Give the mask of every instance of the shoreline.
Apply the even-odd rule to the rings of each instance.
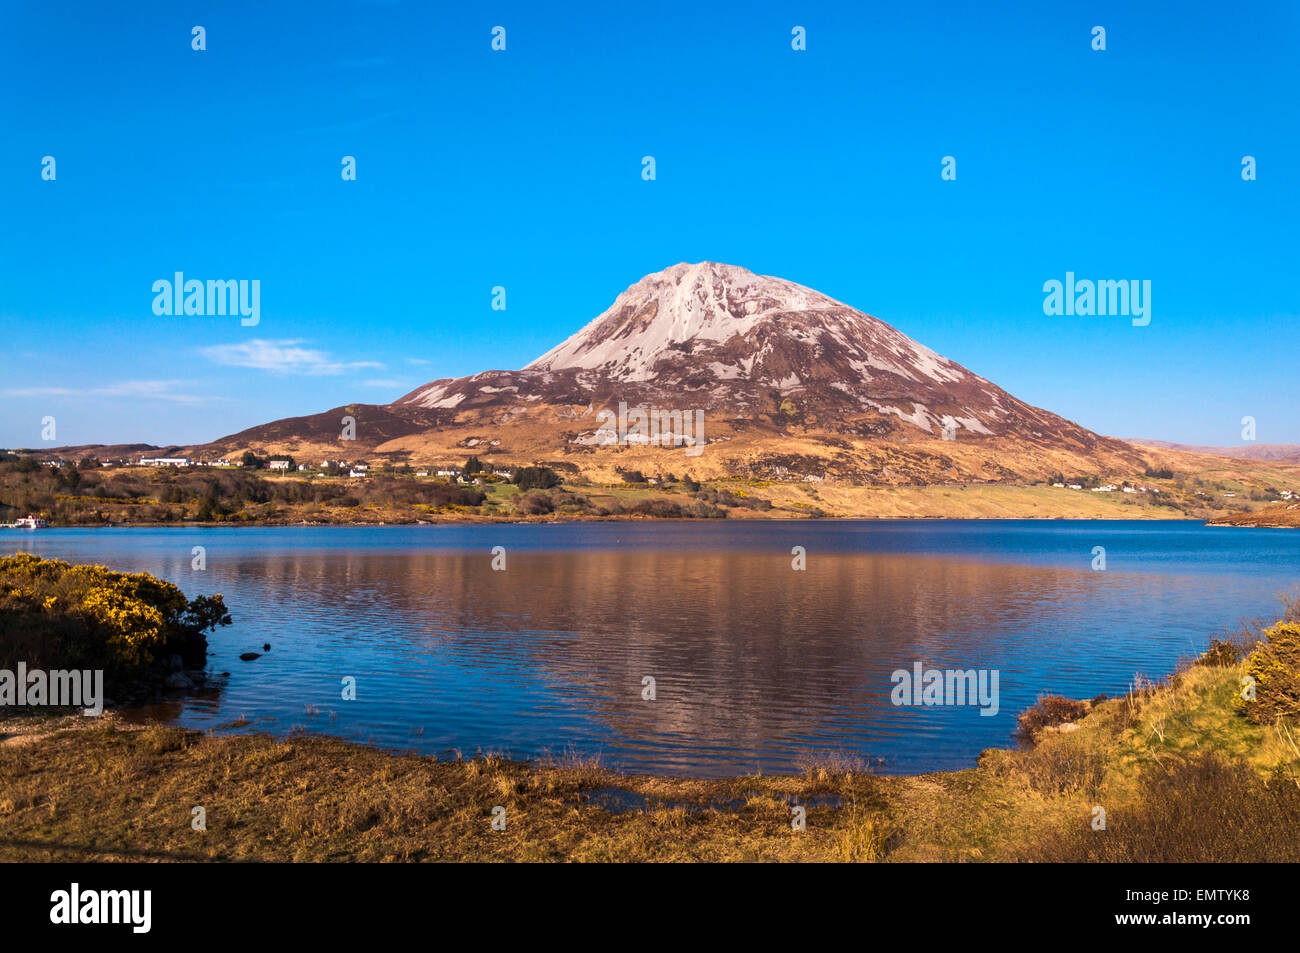
[[[629,482],[596,482],[543,467],[540,476],[519,482],[495,478],[467,483],[376,471],[366,478],[274,476],[258,470],[200,473],[127,469],[102,472],[45,468],[33,475],[0,469],[0,490],[9,493],[0,511],[6,518],[27,513],[60,526],[221,525],[359,525],[585,521],[790,520],[1064,519],[1213,520],[1250,515],[1254,491],[1220,473],[1213,487],[1224,486],[1223,499],[1196,484],[1151,478],[1148,485],[1064,486],[1030,482],[861,483],[835,480],[787,482],[751,477],[710,478],[699,482],[687,475],[628,472]],[[1087,485],[1101,478],[1079,477]]]
[[[990,861],[1300,861],[1300,724],[1253,725],[1231,701],[1248,661],[1211,651],[1154,686],[1137,683],[1125,697],[1038,705],[1027,747],[985,749],[970,768],[910,775],[879,775],[862,759],[833,752],[810,757],[800,772],[695,778],[609,771],[595,759],[572,756],[516,762],[491,754],[441,760],[293,729],[285,736],[128,724],[115,712],[96,719],[41,713],[0,718],[0,813],[11,836],[0,844],[0,860],[112,860],[143,853],[160,860],[253,861]],[[189,824],[194,806],[204,807],[206,827],[200,832]],[[1106,824],[1095,827],[1098,804],[1105,805]]]
[[[0,861],[152,859],[194,861],[723,861],[1300,861],[1300,593],[1284,596],[1278,623],[1246,622],[1156,684],[1136,675],[1121,697],[1078,701],[1046,695],[1019,716],[1020,748],[986,748],[960,769],[890,776],[854,750],[801,748],[797,770],[706,778],[618,771],[572,749],[522,762],[496,754],[423,754],[311,732],[316,706],[255,724],[242,717],[205,731],[168,724],[179,709],[145,707],[155,698],[175,700],[218,677],[204,659],[208,632],[232,622],[220,595],[188,598],[170,582],[21,553],[5,557],[7,659],[53,670],[87,665],[115,671],[117,684],[95,689],[92,705],[116,699],[99,718],[47,709],[0,708]],[[102,592],[116,594],[125,609],[103,619],[85,614]],[[123,632],[147,637],[145,656],[118,653]],[[124,626],[152,606],[163,627]],[[249,705],[275,692],[274,685],[251,691]]]
[[[1216,522],[1199,517],[1178,516],[1047,516],[1039,515],[1017,516],[784,516],[733,518],[725,521],[697,518],[615,515],[607,516],[574,516],[557,517],[478,517],[429,520],[358,522],[263,520],[200,522],[91,523],[48,526],[39,531],[23,527],[17,529],[33,534],[52,529],[65,530],[151,529],[284,528],[364,528],[467,525],[553,525],[573,523],[629,523],[726,524],[771,522],[782,523],[986,522],[1181,522],[1228,528],[1297,528],[1293,526]]]

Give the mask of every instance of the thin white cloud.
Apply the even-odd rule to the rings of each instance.
[[[174,389],[184,382],[172,380],[139,380],[123,382],[99,387],[81,389],[49,386],[7,389],[2,396],[17,398],[62,397],[100,397],[156,400],[191,405],[209,402],[212,398],[180,392]]]
[[[69,396],[80,393],[67,388],[55,387],[33,387],[27,388],[7,389],[4,393],[4,397],[13,397],[17,398],[55,396]]]
[[[404,381],[391,379],[371,379],[363,382],[363,385],[367,387],[388,389],[409,387],[408,383]]]
[[[285,374],[300,374],[313,376],[336,375],[363,368],[384,368],[382,363],[366,361],[347,362],[338,360],[324,351],[300,346],[307,342],[300,339],[280,340],[253,339],[244,343],[212,346],[200,349],[200,353],[216,363],[228,366],[245,367]]]

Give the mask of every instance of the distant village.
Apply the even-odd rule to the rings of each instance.
[[[481,484],[498,480],[513,480],[520,469],[514,466],[483,466],[470,472],[463,466],[450,465],[439,469],[413,469],[409,466],[373,468],[367,463],[344,460],[322,460],[319,465],[297,462],[291,457],[281,455],[262,458],[247,452],[244,459],[237,461],[226,458],[211,461],[197,460],[187,457],[141,457],[137,459],[119,458],[97,461],[101,468],[141,467],[186,469],[191,468],[262,469],[273,472],[366,478],[374,472],[408,475],[424,478],[438,478],[459,484]],[[49,467],[74,466],[74,461],[62,459],[42,461],[42,465]],[[476,457],[466,463],[477,463]]]

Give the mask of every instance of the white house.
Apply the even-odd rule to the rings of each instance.
[[[268,469],[287,471],[290,467],[290,461],[286,460],[271,460],[268,464]]]
[[[160,467],[164,466],[181,467],[187,467],[191,465],[191,459],[184,457],[162,457],[158,458],[141,458],[140,463],[141,466],[153,466]]]
[[[364,468],[352,468],[349,472],[350,477],[359,478],[367,477],[368,474]]]

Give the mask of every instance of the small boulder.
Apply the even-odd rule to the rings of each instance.
[[[164,681],[164,686],[169,689],[192,689],[196,686],[186,675],[181,672],[173,672],[166,677]]]
[[[253,652],[246,652],[239,655],[240,660],[247,661],[255,660],[261,656],[261,653]]]

